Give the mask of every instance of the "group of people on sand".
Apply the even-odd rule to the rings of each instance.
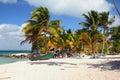
[[[72,53],[71,55],[69,51],[70,50],[66,51],[63,49],[57,49],[53,48],[51,49],[45,53],[43,53],[39,51],[39,53],[35,51],[32,55],[37,56],[42,56],[46,54],[51,54],[49,53],[54,54],[53,58],[57,58],[70,57],[72,56]],[[30,54],[30,56],[31,56],[31,55]]]
[[[56,50],[54,53],[54,57],[52,58],[60,58],[67,57],[71,57],[73,55],[68,52],[65,52],[61,50]]]

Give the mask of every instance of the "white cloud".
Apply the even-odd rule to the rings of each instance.
[[[23,40],[25,38],[22,36],[23,34],[22,30],[26,24],[22,24],[21,26],[17,27],[17,30],[15,32],[14,30],[10,32],[7,33],[12,36],[13,36],[18,39]]]
[[[81,14],[85,13],[91,10],[95,10],[99,12],[104,11],[110,11],[112,6],[113,5],[105,0],[24,0],[26,1],[31,5],[37,7],[42,6],[47,7],[50,11],[51,12],[55,14],[63,14],[77,17],[81,17]]]
[[[17,3],[17,0],[0,0],[0,2],[5,3]]]
[[[26,44],[22,46],[20,46],[20,42],[25,39],[24,38],[23,36],[22,38],[22,30],[25,25],[26,24],[24,24],[20,26],[12,24],[0,24],[0,50],[5,49],[10,49],[8,50],[12,49],[23,50],[27,49],[25,50],[30,50],[30,48],[31,46],[27,44]]]
[[[11,24],[0,24],[0,32],[1,38],[8,38],[6,37],[10,36],[14,37],[19,36],[15,34],[11,35],[13,34],[10,33],[15,32],[17,31],[18,33],[22,32],[19,30],[20,26]],[[17,36],[15,36],[15,35],[16,35]]]
[[[12,24],[0,24],[0,37],[12,36],[12,37],[21,39],[22,38],[23,40],[23,37],[21,37],[23,33],[22,32],[23,27],[27,24],[23,24],[20,26]]]
[[[83,13],[86,13],[91,10],[94,10],[100,12],[107,11],[105,12],[109,11],[112,12],[112,8],[114,7],[112,3],[108,2],[108,0],[24,0],[27,2],[31,5],[37,7],[41,6],[46,7],[48,8],[50,12],[51,12],[58,15],[67,15],[82,18],[80,17],[84,18],[81,16]],[[115,22],[111,25],[110,26],[110,27],[115,26],[116,26],[120,25],[120,21],[119,16],[114,15],[116,16],[115,18]],[[110,16],[110,18],[112,14],[113,15],[112,13]]]
[[[18,27],[18,25],[8,24],[0,24],[0,33],[5,32],[9,32],[18,30],[19,25]]]

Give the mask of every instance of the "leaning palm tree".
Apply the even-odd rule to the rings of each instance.
[[[28,24],[27,22],[27,24],[23,29],[22,31],[24,32],[24,36],[27,38],[21,42],[21,45],[25,43],[26,42],[32,43],[32,47],[31,51],[33,54],[34,50],[37,50],[38,46],[37,41],[38,43],[38,33],[37,35],[38,30],[36,30],[33,28],[37,25],[34,25],[38,23],[35,21],[30,20]]]
[[[38,51],[38,45],[39,47],[38,43],[40,40],[39,36],[41,36],[41,32],[42,34],[41,30],[44,26],[45,27],[47,31],[47,27],[49,19],[50,18],[48,9],[43,7],[40,7],[38,8],[33,11],[32,10],[32,15],[31,19],[25,22],[27,25],[25,26],[23,30],[24,34],[24,37],[25,35],[26,39],[20,43],[22,44],[26,42],[32,43],[32,47],[31,51],[33,54],[34,51]],[[45,31],[44,31],[45,33],[47,32]]]
[[[32,15],[31,20],[26,21],[27,24],[23,30],[23,31],[25,34],[26,39],[20,43],[24,43],[28,41],[30,42],[28,43],[32,43],[32,53],[35,51],[39,52],[38,51],[38,49],[42,48],[42,50],[44,46],[44,53],[47,53],[47,44],[49,39],[51,35],[57,37],[59,36],[57,35],[58,33],[54,27],[53,27],[54,25],[59,26],[56,24],[51,24],[50,19],[50,15],[48,9],[43,7],[40,7],[36,9],[32,12]]]

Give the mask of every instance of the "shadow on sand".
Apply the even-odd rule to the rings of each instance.
[[[103,71],[108,70],[113,70],[120,71],[120,61],[112,61],[108,62],[99,64],[86,64],[90,66],[89,68],[100,68],[102,72]]]
[[[34,62],[28,62],[32,65],[36,64],[41,65],[46,64],[50,66],[58,66],[67,65],[65,64],[70,65],[78,65],[74,63],[63,62],[51,61],[47,61],[43,62],[39,61],[40,62],[36,61],[32,61]]]

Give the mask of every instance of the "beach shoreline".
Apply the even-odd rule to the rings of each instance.
[[[27,60],[28,61],[23,61],[7,64],[0,65],[0,80],[120,80],[120,76],[119,78],[120,72],[120,59],[110,59],[112,58],[104,59],[83,59],[67,58],[63,58],[61,59],[54,59],[33,61]],[[112,57],[114,56],[109,56]]]

